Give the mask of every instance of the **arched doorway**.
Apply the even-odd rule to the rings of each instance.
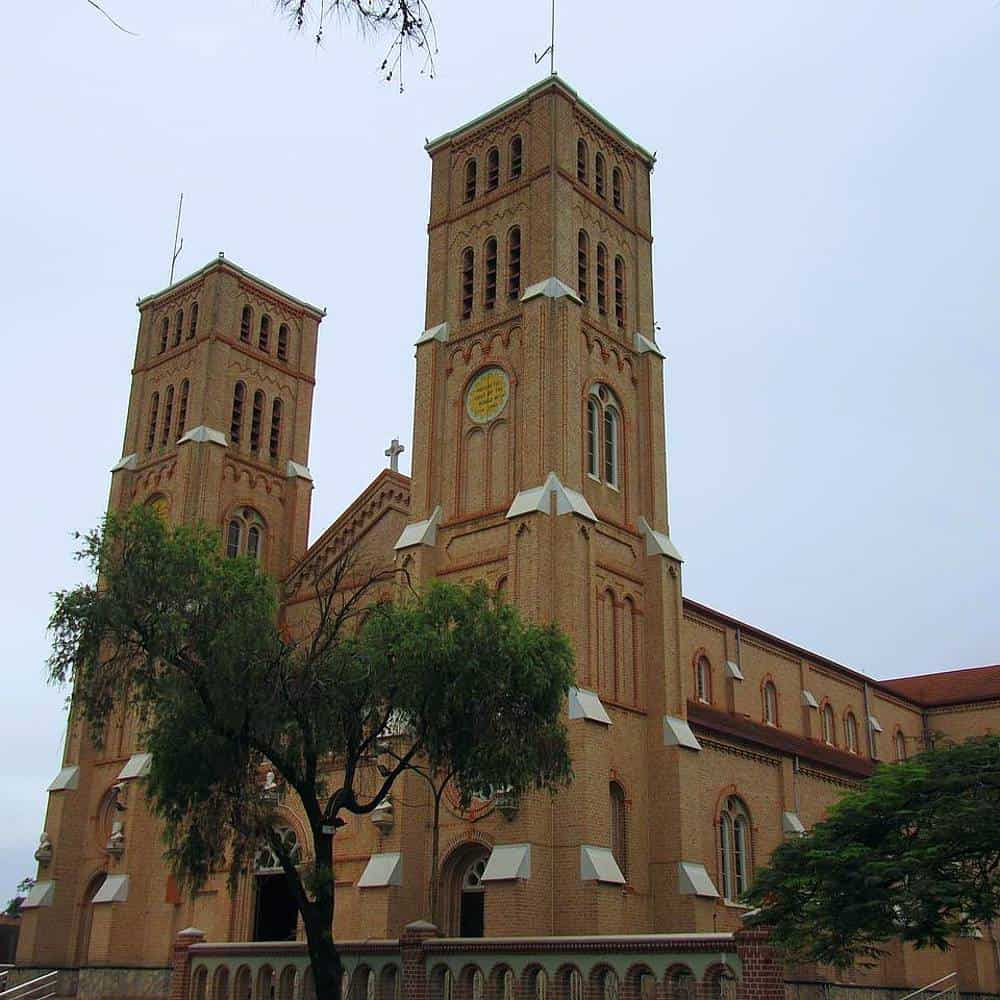
[[[442,880],[443,896],[446,903],[444,922],[450,935],[464,937],[480,937],[484,936],[486,893],[482,878],[489,856],[489,849],[480,844],[468,844],[457,848],[447,860],[444,867]]]
[[[295,941],[298,922],[298,908],[285,874],[276,855],[269,845],[264,845],[257,854],[255,865],[255,901],[253,941]],[[276,831],[281,838],[285,849],[298,864],[302,859],[302,850],[295,831],[289,827],[279,827]]]
[[[81,901],[78,925],[76,952],[76,964],[81,967],[87,965],[88,959],[94,908],[92,901],[106,880],[106,873],[100,872],[92,877],[87,886]]]

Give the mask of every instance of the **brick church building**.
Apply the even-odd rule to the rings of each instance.
[[[741,926],[740,894],[777,845],[807,829],[877,766],[916,753],[931,740],[1000,730],[1000,665],[882,682],[683,596],[683,559],[671,540],[664,424],[664,354],[654,332],[650,192],[653,157],[554,76],[426,146],[432,163],[425,329],[417,340],[411,478],[386,468],[311,545],[309,452],[317,341],[324,313],[222,258],[138,304],[140,319],[122,459],[112,469],[110,506],[153,503],[170,519],[213,523],[229,554],[250,554],[280,581],[283,619],[293,633],[310,613],[316,576],[350,544],[375,563],[406,568],[415,580],[486,581],[535,619],[557,621],[574,642],[577,679],[566,706],[576,779],[557,796],[477,799],[468,811],[449,801],[442,831],[443,934],[466,937],[732,932]],[[222,875],[191,898],[179,893],[162,860],[158,826],[144,806],[142,778],[150,762],[124,712],[100,751],[71,726],[61,767],[50,788],[36,884],[24,910],[17,963],[27,968],[80,970],[79,995],[134,996],[164,993],[171,947],[177,932],[194,924],[211,941],[286,940],[303,934],[267,852],[231,897]],[[430,838],[427,785],[412,776],[371,817],[352,817],[336,837],[337,937],[392,938],[427,913]],[[957,969],[963,991],[1000,992],[1000,928],[985,927],[944,954],[899,948],[856,982],[914,988]],[[287,840],[306,858],[307,839],[294,801],[281,802]],[[788,969],[790,980],[820,981],[828,969]]]

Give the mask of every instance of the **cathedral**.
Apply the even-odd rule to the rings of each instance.
[[[282,623],[294,634],[307,620],[323,570],[350,545],[378,564],[406,569],[413,580],[484,581],[537,621],[557,621],[573,641],[577,679],[565,703],[575,780],[559,794],[446,801],[441,837],[441,933],[448,938],[489,938],[727,932],[741,928],[741,894],[778,844],[809,829],[845,791],[858,787],[878,763],[902,760],[937,738],[961,738],[1000,729],[1000,665],[882,682],[683,596],[683,558],[671,539],[665,440],[663,345],[657,341],[652,289],[651,175],[655,159],[555,75],[426,146],[432,163],[424,331],[417,337],[411,477],[398,473],[395,459],[311,545],[309,448],[318,338],[324,311],[254,276],[223,256],[138,304],[139,323],[122,458],[111,469],[110,507],[151,503],[173,522],[199,520],[216,526],[227,554],[252,556],[280,582]],[[151,763],[123,709],[103,748],[95,748],[73,724],[49,794],[36,883],[25,905],[17,962],[24,970],[71,970],[77,996],[166,996],[172,943],[180,930],[197,926],[210,942],[289,941],[303,935],[274,858],[265,851],[231,896],[222,874],[192,897],[181,893],[165,865],[159,825],[143,803],[143,778]],[[422,780],[410,774],[371,816],[352,817],[336,835],[337,939],[396,939],[407,924],[429,917],[430,795]],[[896,946],[877,968],[848,976],[856,984],[912,989],[957,971],[962,992],[1000,993],[1000,927],[985,926],[943,954]],[[280,804],[285,841],[306,862],[309,842],[294,800]],[[835,982],[830,969],[788,968],[789,983]]]

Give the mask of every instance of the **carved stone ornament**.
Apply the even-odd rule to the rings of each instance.
[[[53,854],[53,847],[47,832],[43,831],[40,836],[39,841],[39,845],[34,854],[35,860],[42,864],[46,864],[51,861]]]

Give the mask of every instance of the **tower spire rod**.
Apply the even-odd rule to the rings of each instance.
[[[183,192],[181,192],[179,199],[172,256],[168,286],[173,284],[175,268],[176,262],[181,252],[183,245],[183,239],[179,234],[183,201]]]
[[[550,75],[556,75],[554,60],[555,44],[555,0],[551,1],[551,24],[550,45],[540,54],[535,54],[534,59],[535,65],[539,64],[546,55],[549,55],[550,61]]]

